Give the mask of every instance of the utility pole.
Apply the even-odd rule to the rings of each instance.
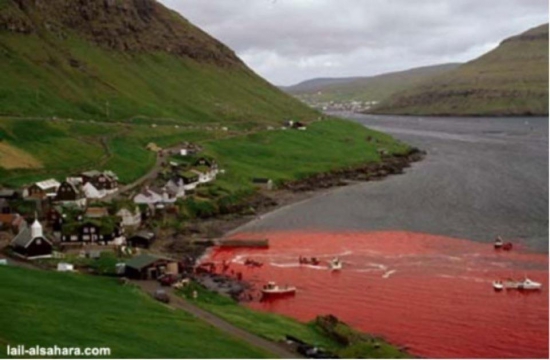
[[[106,118],[109,119],[109,101],[106,101],[105,106],[105,108]]]

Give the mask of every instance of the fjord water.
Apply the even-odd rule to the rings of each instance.
[[[233,237],[270,238],[270,248],[266,250],[214,250],[209,257],[215,261],[230,260],[234,270],[243,272],[244,278],[259,286],[269,280],[296,285],[299,293],[293,298],[267,302],[250,301],[250,307],[285,314],[307,322],[319,314],[331,313],[362,330],[384,336],[418,355],[432,357],[547,358],[548,351],[548,118],[434,118],[363,116],[353,115],[353,119],[373,128],[387,132],[404,141],[427,151],[427,159],[414,165],[403,174],[380,181],[345,187],[271,213],[237,230]],[[544,284],[543,291],[530,293],[512,291],[494,292],[491,284],[494,279],[520,278],[526,275]],[[495,251],[491,243],[497,234],[514,243],[512,252]],[[325,262],[334,256],[341,256],[345,268],[339,273],[330,273]],[[321,266],[299,266],[298,256],[319,257],[322,261]],[[263,261],[265,265],[258,269],[247,269],[242,263],[248,257]]]

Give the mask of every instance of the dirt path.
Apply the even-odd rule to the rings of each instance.
[[[300,356],[286,349],[282,346],[241,329],[210,313],[192,304],[181,297],[174,294],[173,289],[169,288],[163,288],[170,294],[171,300],[170,305],[175,308],[183,310],[206,322],[222,331],[247,342],[252,345],[262,349],[277,357],[287,359],[300,358]],[[150,294],[160,287],[158,283],[153,281],[133,281],[132,283],[139,286],[142,290]]]

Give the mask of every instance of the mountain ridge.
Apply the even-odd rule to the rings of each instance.
[[[525,115],[548,115],[548,24],[544,24],[503,40],[497,48],[448,72],[427,80],[423,83],[395,94],[368,112],[383,114],[422,115],[506,116]]]

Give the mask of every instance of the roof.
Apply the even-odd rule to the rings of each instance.
[[[100,171],[95,170],[91,170],[89,171],[83,172],[82,175],[89,177],[94,177],[98,176],[102,174]]]
[[[0,198],[11,197],[15,196],[16,194],[16,190],[10,189],[4,189],[0,190]]]
[[[34,184],[40,188],[40,189],[45,190],[53,188],[56,188],[60,186],[60,184],[57,180],[53,179],[47,179],[49,180],[39,181],[41,182],[37,182]]]
[[[33,239],[32,236],[31,230],[28,226],[24,226],[22,229],[11,242],[11,245],[14,246],[24,247],[25,248],[29,246]],[[51,244],[51,243],[48,239],[43,236],[40,238],[46,241]]]
[[[108,216],[109,214],[107,208],[103,207],[90,207],[86,210],[85,215],[85,216],[90,217],[101,217]]]
[[[195,173],[190,171],[186,171],[184,172],[180,172],[179,174],[181,177],[189,179],[196,178],[198,177],[198,174]]]
[[[153,232],[145,231],[140,231],[138,232],[129,238],[138,237],[140,237],[149,240],[151,240],[155,238],[155,234]]]
[[[150,254],[142,254],[132,258],[132,259],[126,262],[126,266],[134,269],[141,270],[159,260],[171,261],[175,261],[173,260],[162,256]]]

